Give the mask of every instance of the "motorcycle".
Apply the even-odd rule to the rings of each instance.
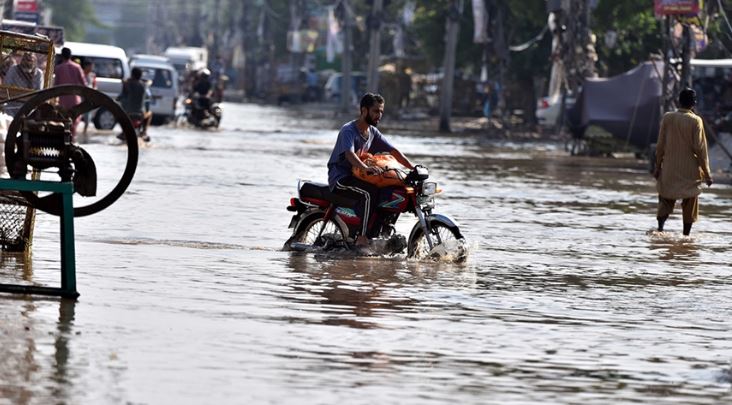
[[[429,175],[428,168],[419,165],[410,171],[402,173],[403,185],[381,188],[379,204],[372,224],[367,231],[369,238],[384,241],[385,250],[390,254],[402,253],[407,247],[407,256],[411,258],[452,257],[456,262],[466,259],[465,240],[456,221],[445,215],[433,213],[435,195],[440,192],[435,182],[427,182]],[[291,198],[287,211],[295,212],[288,227],[294,231],[283,247],[287,250],[308,250],[313,248],[330,249],[338,247],[352,250],[357,233],[361,227],[361,219],[351,207],[355,206],[355,201],[331,192],[328,185],[309,181],[298,182],[298,198]],[[414,214],[418,220],[411,230],[408,240],[396,233],[395,224],[400,215],[407,212]]]
[[[210,99],[206,99],[203,97],[190,96],[184,100],[185,113],[184,113],[186,120],[189,124],[199,128],[218,128],[222,117],[222,110],[219,104],[214,102]],[[204,104],[209,104],[207,109]]]
[[[146,134],[142,134],[144,118],[143,114],[135,113],[130,113],[128,115],[132,124],[132,126],[138,138],[145,142],[150,142],[150,137]],[[118,140],[125,141],[125,136],[123,132],[116,135]]]

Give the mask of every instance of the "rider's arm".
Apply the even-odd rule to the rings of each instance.
[[[382,169],[376,166],[369,166],[364,163],[352,150],[347,150],[345,154],[346,159],[355,167],[359,168],[365,171],[369,175],[376,175],[382,173]]]
[[[369,167],[362,161],[359,158],[354,151],[350,150],[349,150],[345,152],[345,156],[346,158],[353,167],[355,167],[368,171]]]
[[[404,166],[410,169],[414,169],[414,165],[397,149],[391,149],[390,153],[396,160]]]

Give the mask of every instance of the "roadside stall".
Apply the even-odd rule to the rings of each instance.
[[[4,138],[14,114],[30,96],[32,92],[48,88],[52,85],[54,52],[55,53],[53,40],[41,35],[32,35],[0,30],[0,110],[0,134]],[[0,191],[0,245],[4,251],[27,251],[31,244],[35,211],[17,191]],[[7,168],[2,167],[3,177],[7,177]],[[31,176],[36,180],[39,174],[35,171]]]

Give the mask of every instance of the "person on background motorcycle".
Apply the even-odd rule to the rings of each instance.
[[[150,90],[142,80],[142,70],[136,67],[131,70],[131,77],[126,80],[123,84],[122,93],[116,98],[120,102],[125,112],[129,115],[137,114],[143,117],[142,129],[140,136],[146,141],[150,140],[146,132],[152,118],[152,113],[149,109]]]
[[[225,73],[225,66],[224,61],[222,56],[218,55],[210,64],[209,67],[211,74],[210,80],[212,84],[213,89],[212,93],[212,97],[217,103],[221,102],[223,98],[223,94]]]
[[[352,175],[352,170],[354,166],[364,170],[371,175],[377,175],[381,173],[381,169],[377,167],[369,167],[358,157],[365,153],[389,152],[400,163],[410,169],[414,168],[411,162],[385,138],[377,128],[384,111],[384,99],[380,94],[366,93],[361,98],[358,119],[346,123],[340,130],[334,147],[328,162],[328,183],[332,192],[357,201],[357,208],[361,210],[362,225],[360,233],[356,240],[356,247],[365,249],[368,245],[367,230],[373,219],[379,200],[379,189],[375,186],[359,179]]]
[[[210,78],[212,73],[207,69],[202,69],[197,76],[192,88],[192,98],[196,109],[195,113],[198,114],[198,119],[203,119],[208,116],[209,110],[211,103],[211,98],[213,86]]]

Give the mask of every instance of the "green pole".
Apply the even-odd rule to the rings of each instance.
[[[60,217],[61,247],[61,289],[67,294],[74,296],[79,296],[76,288],[75,265],[74,219],[73,214],[73,183],[67,182],[62,193],[62,201],[63,205],[62,214]]]

